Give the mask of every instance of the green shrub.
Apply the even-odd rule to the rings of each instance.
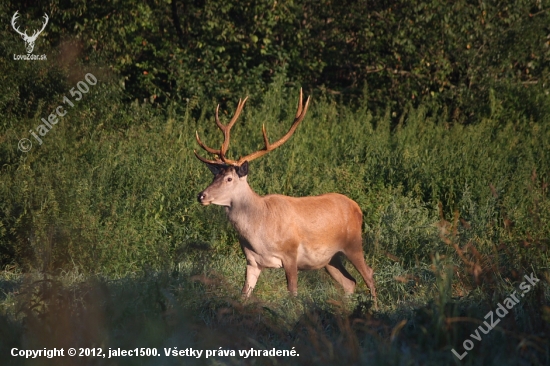
[[[225,103],[247,92],[261,93],[267,89],[274,76],[282,72],[288,75],[290,84],[301,84],[312,90],[347,96],[342,100],[366,98],[368,105],[378,113],[389,105],[396,111],[402,111],[409,103],[417,106],[423,102],[445,105],[450,119],[467,123],[479,120],[490,113],[490,90],[494,89],[499,97],[514,104],[528,115],[539,115],[549,107],[535,96],[548,91],[550,51],[546,28],[550,15],[540,1],[529,0],[496,2],[395,0],[389,1],[257,1],[233,2],[173,0],[121,1],[115,3],[51,0],[46,3],[25,5],[4,4],[0,7],[3,24],[9,24],[13,12],[20,10],[22,23],[35,24],[46,11],[52,20],[36,46],[43,50],[49,45],[60,54],[58,64],[70,68],[72,59],[80,59],[87,65],[100,64],[116,72],[116,77],[127,93],[127,100],[148,99],[165,106],[195,97],[220,100]],[[5,94],[3,103],[15,113],[27,113],[19,104],[15,89],[20,89],[22,97],[34,106],[44,93],[40,80],[50,80],[46,86],[53,87],[55,74],[36,77],[29,62],[25,80],[39,81],[35,88],[28,88],[32,83],[13,84],[14,92]],[[7,55],[22,47],[20,37],[8,27],[1,46]],[[3,65],[12,70],[16,63],[3,61]],[[12,75],[2,76],[10,81]]]

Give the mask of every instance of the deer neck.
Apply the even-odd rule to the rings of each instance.
[[[263,198],[251,189],[247,182],[242,188],[236,198],[231,201],[231,205],[224,207],[229,220],[241,236],[248,237],[247,232],[251,230],[255,226],[255,222],[261,219],[265,214],[266,207]]]

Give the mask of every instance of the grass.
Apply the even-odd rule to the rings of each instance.
[[[120,91],[99,72],[94,72],[101,82],[44,137],[44,143],[25,155],[17,150],[17,142],[60,102],[59,94],[39,104],[33,116],[7,114],[1,131],[0,218],[0,257],[3,268],[0,279],[0,358],[3,364],[23,365],[76,364],[118,365],[165,364],[314,364],[435,365],[459,363],[450,349],[463,350],[463,343],[492,309],[522,283],[524,275],[534,273],[541,280],[490,334],[484,335],[460,364],[549,364],[550,278],[548,250],[550,211],[548,189],[550,158],[550,114],[531,121],[493,97],[491,114],[475,125],[451,124],[444,109],[427,104],[394,117],[391,110],[376,115],[364,106],[353,108],[316,94],[306,118],[289,143],[250,165],[249,182],[256,192],[303,196],[338,191],[357,201],[363,210],[366,260],[374,269],[381,309],[374,311],[365,284],[360,281],[356,295],[348,299],[323,270],[299,273],[299,297],[288,298],[283,270],[264,270],[251,300],[244,302],[239,299],[246,264],[235,235],[219,207],[200,207],[195,195],[209,184],[211,175],[193,155],[195,130],[212,146],[219,144],[220,136],[213,123],[214,102],[192,98],[157,111],[146,101],[125,105],[117,100]],[[9,356],[12,347],[27,349],[50,347],[91,347],[114,348],[157,347],[160,353],[170,347],[203,349],[297,349],[299,358],[242,357],[189,358],[45,359],[26,360]],[[293,119],[298,90],[285,90],[281,77],[261,99],[253,96],[234,129],[230,156],[235,157],[261,147],[261,123],[265,123],[271,140],[284,133]],[[221,107],[223,122],[231,116],[235,102]]]

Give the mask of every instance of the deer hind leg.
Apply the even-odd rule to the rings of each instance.
[[[374,280],[373,275],[374,272],[372,268],[367,265],[364,259],[362,249],[360,246],[361,250],[356,250],[351,253],[346,253],[346,256],[355,267],[361,275],[369,288],[374,299],[375,304],[375,308],[377,308],[377,298]]]
[[[336,254],[326,266],[325,268],[330,275],[342,286],[346,294],[351,294],[354,292],[356,285],[356,280],[351,276],[342,263],[340,254]]]

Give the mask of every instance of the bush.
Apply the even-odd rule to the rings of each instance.
[[[469,123],[490,114],[490,90],[494,89],[500,99],[548,92],[550,50],[547,34],[550,14],[539,1],[529,0],[479,3],[466,0],[452,1],[307,1],[252,1],[234,3],[176,0],[169,2],[154,0],[139,2],[131,0],[109,4],[76,1],[50,0],[47,5],[2,5],[2,20],[9,25],[9,17],[18,9],[22,15],[21,21],[29,23],[48,12],[52,20],[38,45],[44,49],[43,41],[64,54],[64,60],[75,56],[87,63],[101,64],[114,71],[127,92],[128,100],[149,99],[164,106],[194,97],[229,101],[249,92],[262,93],[278,73],[287,73],[291,85],[302,84],[308,89],[347,97],[343,100],[365,98],[377,114],[389,105],[399,113],[409,104],[417,105],[427,101],[446,106],[450,119]],[[518,108],[528,114],[536,115],[548,105],[535,97],[521,98]],[[11,31],[3,41],[9,52],[21,46],[19,36]]]

